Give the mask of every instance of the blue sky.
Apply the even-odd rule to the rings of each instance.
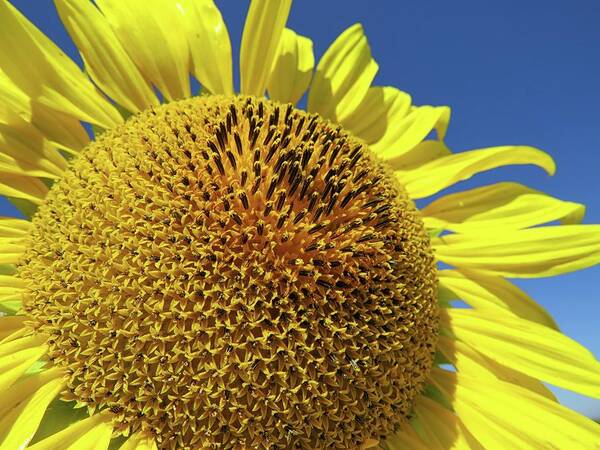
[[[446,142],[456,151],[505,144],[529,144],[550,152],[559,166],[555,177],[548,177],[539,169],[528,167],[507,168],[481,175],[458,186],[464,188],[500,181],[513,180],[521,182],[561,198],[584,203],[589,207],[585,223],[600,223],[600,189],[597,184],[600,161],[600,136],[598,124],[600,97],[600,59],[597,55],[600,44],[600,4],[597,0],[582,0],[567,2],[563,0],[482,2],[473,0],[416,2],[341,0],[298,0],[293,6],[288,26],[313,39],[316,56],[320,56],[340,32],[355,22],[363,23],[375,58],[381,66],[375,82],[380,85],[392,85],[411,93],[416,104],[450,105],[454,111]],[[600,266],[580,272],[548,279],[517,282],[551,312],[564,332],[588,347],[596,356],[600,356],[600,304],[597,286],[600,279]],[[77,58],[77,53],[57,18],[51,1],[12,0],[14,4],[23,11],[70,55]],[[222,0],[218,2],[229,28],[235,55],[238,50],[247,1]],[[590,416],[600,417],[600,402],[557,390],[562,402]],[[0,203],[0,215],[13,213],[6,203]]]

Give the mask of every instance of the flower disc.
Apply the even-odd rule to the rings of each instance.
[[[366,441],[388,435],[404,421],[431,368],[437,329],[436,272],[432,251],[417,210],[391,175],[364,145],[340,128],[312,114],[256,98],[209,96],[171,103],[139,114],[91,143],[73,163],[35,216],[31,241],[18,273],[30,285],[24,307],[34,330],[48,336],[50,360],[67,372],[69,390],[62,397],[113,412],[118,431],[144,430],[155,435],[160,448],[356,448]]]

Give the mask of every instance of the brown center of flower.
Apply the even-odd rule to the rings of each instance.
[[[356,448],[367,440],[387,436],[404,420],[432,365],[437,323],[435,267],[432,252],[418,212],[390,174],[357,139],[316,115],[257,98],[210,96],[172,103],[137,115],[88,146],[52,190],[35,217],[31,243],[18,272],[30,285],[24,306],[35,332],[48,335],[51,361],[68,372],[68,391],[61,397],[114,412],[117,431],[144,430],[155,435],[160,448]]]

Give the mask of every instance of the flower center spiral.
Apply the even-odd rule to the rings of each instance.
[[[436,277],[433,254],[419,214],[403,190],[363,144],[340,128],[313,114],[257,98],[209,96],[171,103],[139,114],[90,144],[53,188],[35,216],[31,243],[17,272],[30,286],[23,306],[35,331],[48,336],[50,360],[68,374],[68,389],[61,397],[113,412],[117,431],[128,432],[143,430],[154,435],[161,448],[355,448],[368,439],[384,438],[405,419],[431,368],[437,330]]]

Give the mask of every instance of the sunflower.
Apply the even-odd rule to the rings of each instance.
[[[84,72],[6,0],[0,0],[0,194],[12,201],[28,219],[5,217],[0,220],[0,391],[0,449],[303,448],[460,449],[595,448],[600,444],[599,425],[559,404],[544,382],[600,399],[600,364],[587,350],[561,333],[547,311],[507,279],[553,276],[591,266],[600,261],[600,225],[581,225],[584,206],[552,197],[520,184],[505,182],[443,196],[418,209],[414,204],[478,173],[510,164],[535,164],[552,175],[555,163],[544,151],[525,146],[503,146],[452,153],[443,142],[451,114],[447,106],[414,106],[409,95],[393,87],[371,86],[378,69],[359,23],[339,34],[315,67],[311,40],[285,27],[292,0],[252,0],[247,14],[240,51],[240,90],[234,90],[231,42],[221,15],[212,0],[55,0],[59,15],[82,55]],[[190,73],[200,82],[200,91],[192,88]],[[296,106],[308,90],[305,109]]]

